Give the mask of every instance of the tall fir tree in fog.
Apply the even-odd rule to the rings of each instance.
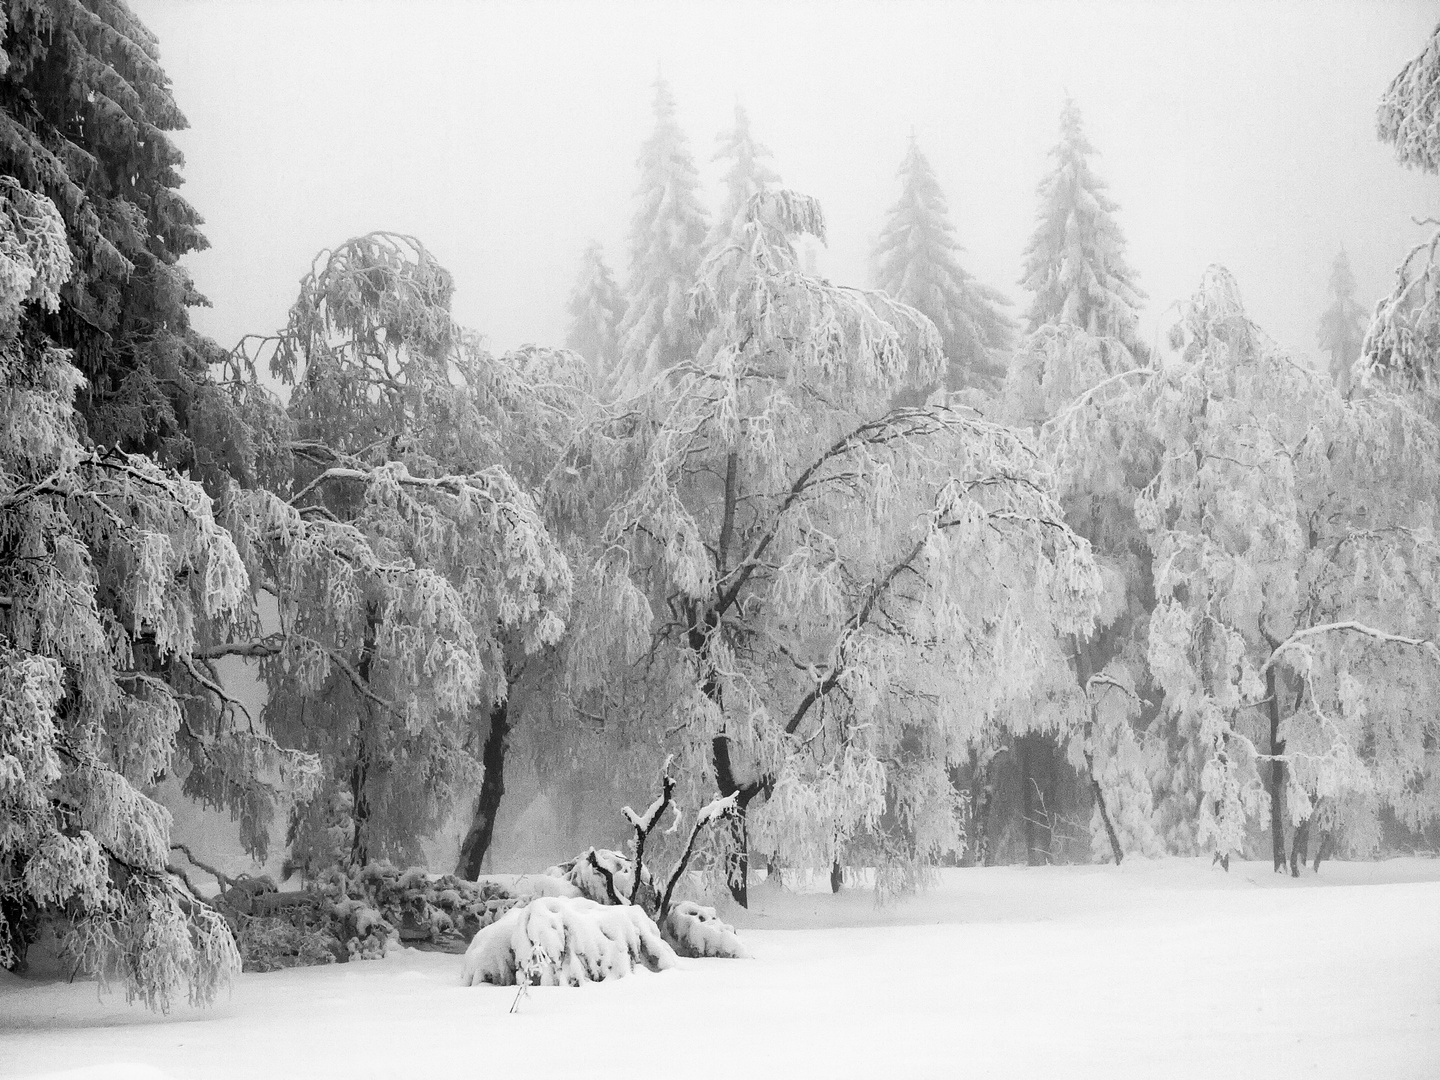
[[[700,181],[687,138],[676,120],[674,99],[664,78],[656,80],[654,102],[655,128],[643,147],[638,163],[641,175],[637,196],[639,207],[632,221],[630,243],[630,271],[627,292],[628,309],[620,327],[620,345],[625,364],[635,377],[649,377],[695,354],[701,337],[688,318],[688,297],[697,277],[707,230],[707,215],[697,195]]]
[[[1321,317],[1318,329],[1318,345],[1330,354],[1330,372],[1342,393],[1348,393],[1351,383],[1351,367],[1359,356],[1364,338],[1367,313],[1354,297],[1356,285],[1347,254],[1342,247],[1333,262],[1329,285],[1332,302]]]
[[[599,371],[610,371],[619,360],[619,328],[625,314],[625,300],[604,257],[601,244],[591,243],[582,257],[582,267],[567,307],[570,319],[565,346],[583,355]]]
[[[1116,337],[1133,349],[1136,345],[1137,308],[1146,296],[1136,285],[1136,276],[1125,260],[1125,238],[1113,215],[1119,206],[1108,196],[1106,183],[1092,170],[1088,158],[1097,152],[1085,136],[1079,107],[1068,96],[1061,115],[1061,140],[1051,152],[1056,167],[1039,184],[1040,207],[1036,229],[1026,249],[1021,285],[1034,295],[1028,315],[1028,330],[1032,331],[1045,324],[1069,323],[1098,336]]]
[[[1000,309],[1009,302],[1001,293],[979,282],[959,265],[958,255],[962,250],[949,219],[946,200],[931,167],[913,136],[898,174],[903,188],[900,200],[891,208],[875,252],[877,286],[896,299],[923,312],[939,329],[947,361],[946,380],[951,388],[976,385],[994,387],[1003,379],[1006,355],[1012,344],[1014,322]]]
[[[725,197],[721,210],[708,235],[705,246],[708,253],[740,237],[748,221],[750,200],[758,193],[780,182],[780,177],[770,164],[771,152],[752,137],[748,112],[738,102],[735,108],[735,126],[719,135],[717,152],[713,160],[731,162],[724,175]]]

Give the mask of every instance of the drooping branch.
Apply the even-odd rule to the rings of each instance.
[[[1423,649],[1436,659],[1440,661],[1440,647],[1433,640],[1426,638],[1416,638],[1393,634],[1352,620],[1347,620],[1304,628],[1293,633],[1276,647],[1260,670],[1261,675],[1268,672],[1276,663],[1283,653],[1310,638],[1334,632],[1355,633],[1383,643],[1392,643]]]

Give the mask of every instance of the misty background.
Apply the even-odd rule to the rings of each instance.
[[[1141,314],[1141,340],[1152,340],[1172,302],[1189,297],[1210,262],[1233,271],[1252,317],[1294,355],[1312,356],[1333,256],[1345,245],[1366,307],[1390,287],[1395,265],[1423,233],[1411,219],[1440,213],[1436,180],[1401,168],[1374,135],[1375,101],[1438,18],[1433,2],[1335,3],[743,3],[721,6],[664,3],[198,2],[131,0],[160,41],[161,59],[192,128],[173,137],[186,156],[184,193],[205,218],[211,248],[185,261],[214,308],[193,312],[195,327],[223,344],[280,326],[316,251],[381,227],[418,236],[456,277],[455,316],[499,349],[565,340],[565,304],[587,243],[598,240],[623,283],[639,147],[653,125],[650,96],[657,70],[670,82],[713,211],[720,198],[714,139],[743,103],[784,184],[821,199],[830,233],[817,269],[839,284],[870,285],[870,250],[899,188],[895,174],[912,131],[943,184],[969,272],[1008,295],[1018,316],[1029,300],[1016,283],[1065,93],[1077,100],[1128,240],[1128,259],[1150,299]]]

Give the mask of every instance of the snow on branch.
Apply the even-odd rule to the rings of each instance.
[[[1392,145],[1400,163],[1432,173],[1440,172],[1440,26],[1436,27],[1423,51],[1407,63],[1395,77],[1382,96],[1377,113],[1377,134],[1380,140]]]
[[[1276,648],[1260,670],[1261,674],[1269,670],[1287,650],[1297,647],[1306,639],[1334,632],[1355,633],[1382,643],[1398,644],[1423,649],[1436,659],[1440,661],[1440,648],[1433,640],[1426,638],[1416,638],[1393,634],[1353,621],[1342,621],[1304,628],[1292,634]]]

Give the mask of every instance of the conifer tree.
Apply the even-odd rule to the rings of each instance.
[[[8,21],[0,64],[0,169],[27,189],[48,196],[60,210],[76,259],[56,312],[26,311],[21,318],[67,350],[87,381],[75,400],[90,439],[133,452],[154,453],[164,462],[203,478],[215,495],[225,469],[244,475],[248,451],[230,399],[207,377],[209,365],[224,354],[190,327],[187,307],[205,303],[179,261],[185,254],[207,248],[198,213],[178,193],[182,157],[167,134],[187,126],[171,95],[154,37],[121,0],[22,0],[5,6]]]
[[[1014,324],[1001,308],[1010,302],[997,291],[979,282],[959,265],[958,255],[963,249],[955,238],[944,195],[930,165],[913,136],[898,174],[903,188],[900,200],[892,207],[875,251],[877,286],[896,299],[926,314],[939,330],[947,361],[946,381],[950,387],[981,386],[996,389],[1003,378],[1006,355],[1012,343]]]
[[[1051,152],[1056,164],[1039,186],[1040,207],[1036,229],[1026,249],[1021,285],[1034,295],[1027,317],[1029,332],[1047,323],[1068,323],[1097,336],[1116,337],[1134,351],[1140,350],[1136,336],[1137,308],[1144,298],[1125,259],[1125,238],[1113,215],[1119,206],[1108,196],[1106,183],[1091,169],[1088,158],[1096,152],[1084,134],[1080,110],[1068,96],[1061,115],[1061,140]]]
[[[626,314],[620,326],[620,348],[629,372],[636,378],[646,379],[694,355],[701,337],[688,318],[688,295],[696,281],[707,231],[707,216],[697,194],[699,179],[687,139],[675,118],[675,103],[667,82],[657,78],[654,99],[655,128],[642,148],[638,164],[642,178],[637,192],[639,207],[632,220]]]
[[[1354,299],[1356,285],[1347,254],[1343,247],[1334,259],[1329,285],[1332,302],[1321,317],[1318,332],[1319,346],[1330,354],[1330,373],[1343,394],[1349,392],[1351,381],[1351,367],[1360,354],[1364,336],[1366,312]]]
[[[62,216],[53,202],[6,176],[0,186],[0,647],[0,967],[19,968],[41,922],[55,923],[63,952],[76,970],[123,982],[129,996],[163,1009],[186,986],[191,1002],[205,1003],[240,965],[234,942],[221,917],[185,887],[170,863],[170,813],[143,792],[171,767],[182,729],[205,753],[227,758],[239,769],[276,774],[302,788],[314,764],[238,724],[204,661],[204,643],[234,628],[244,608],[248,579],[231,537],[218,525],[203,487],[146,458],[85,441],[73,402],[86,381],[67,351],[39,330],[62,309],[61,291],[74,267]]]
[[[619,327],[625,312],[624,299],[604,258],[602,246],[592,242],[583,254],[581,270],[567,306],[570,319],[565,346],[583,355],[598,372],[611,371],[619,360]]]
[[[743,235],[749,216],[749,203],[754,196],[780,182],[780,177],[769,163],[772,154],[765,146],[755,141],[751,132],[748,112],[738,102],[735,108],[735,126],[720,135],[714,160],[725,160],[731,163],[724,175],[725,197],[721,210],[706,240],[706,252],[713,252],[720,246],[738,241]]]

